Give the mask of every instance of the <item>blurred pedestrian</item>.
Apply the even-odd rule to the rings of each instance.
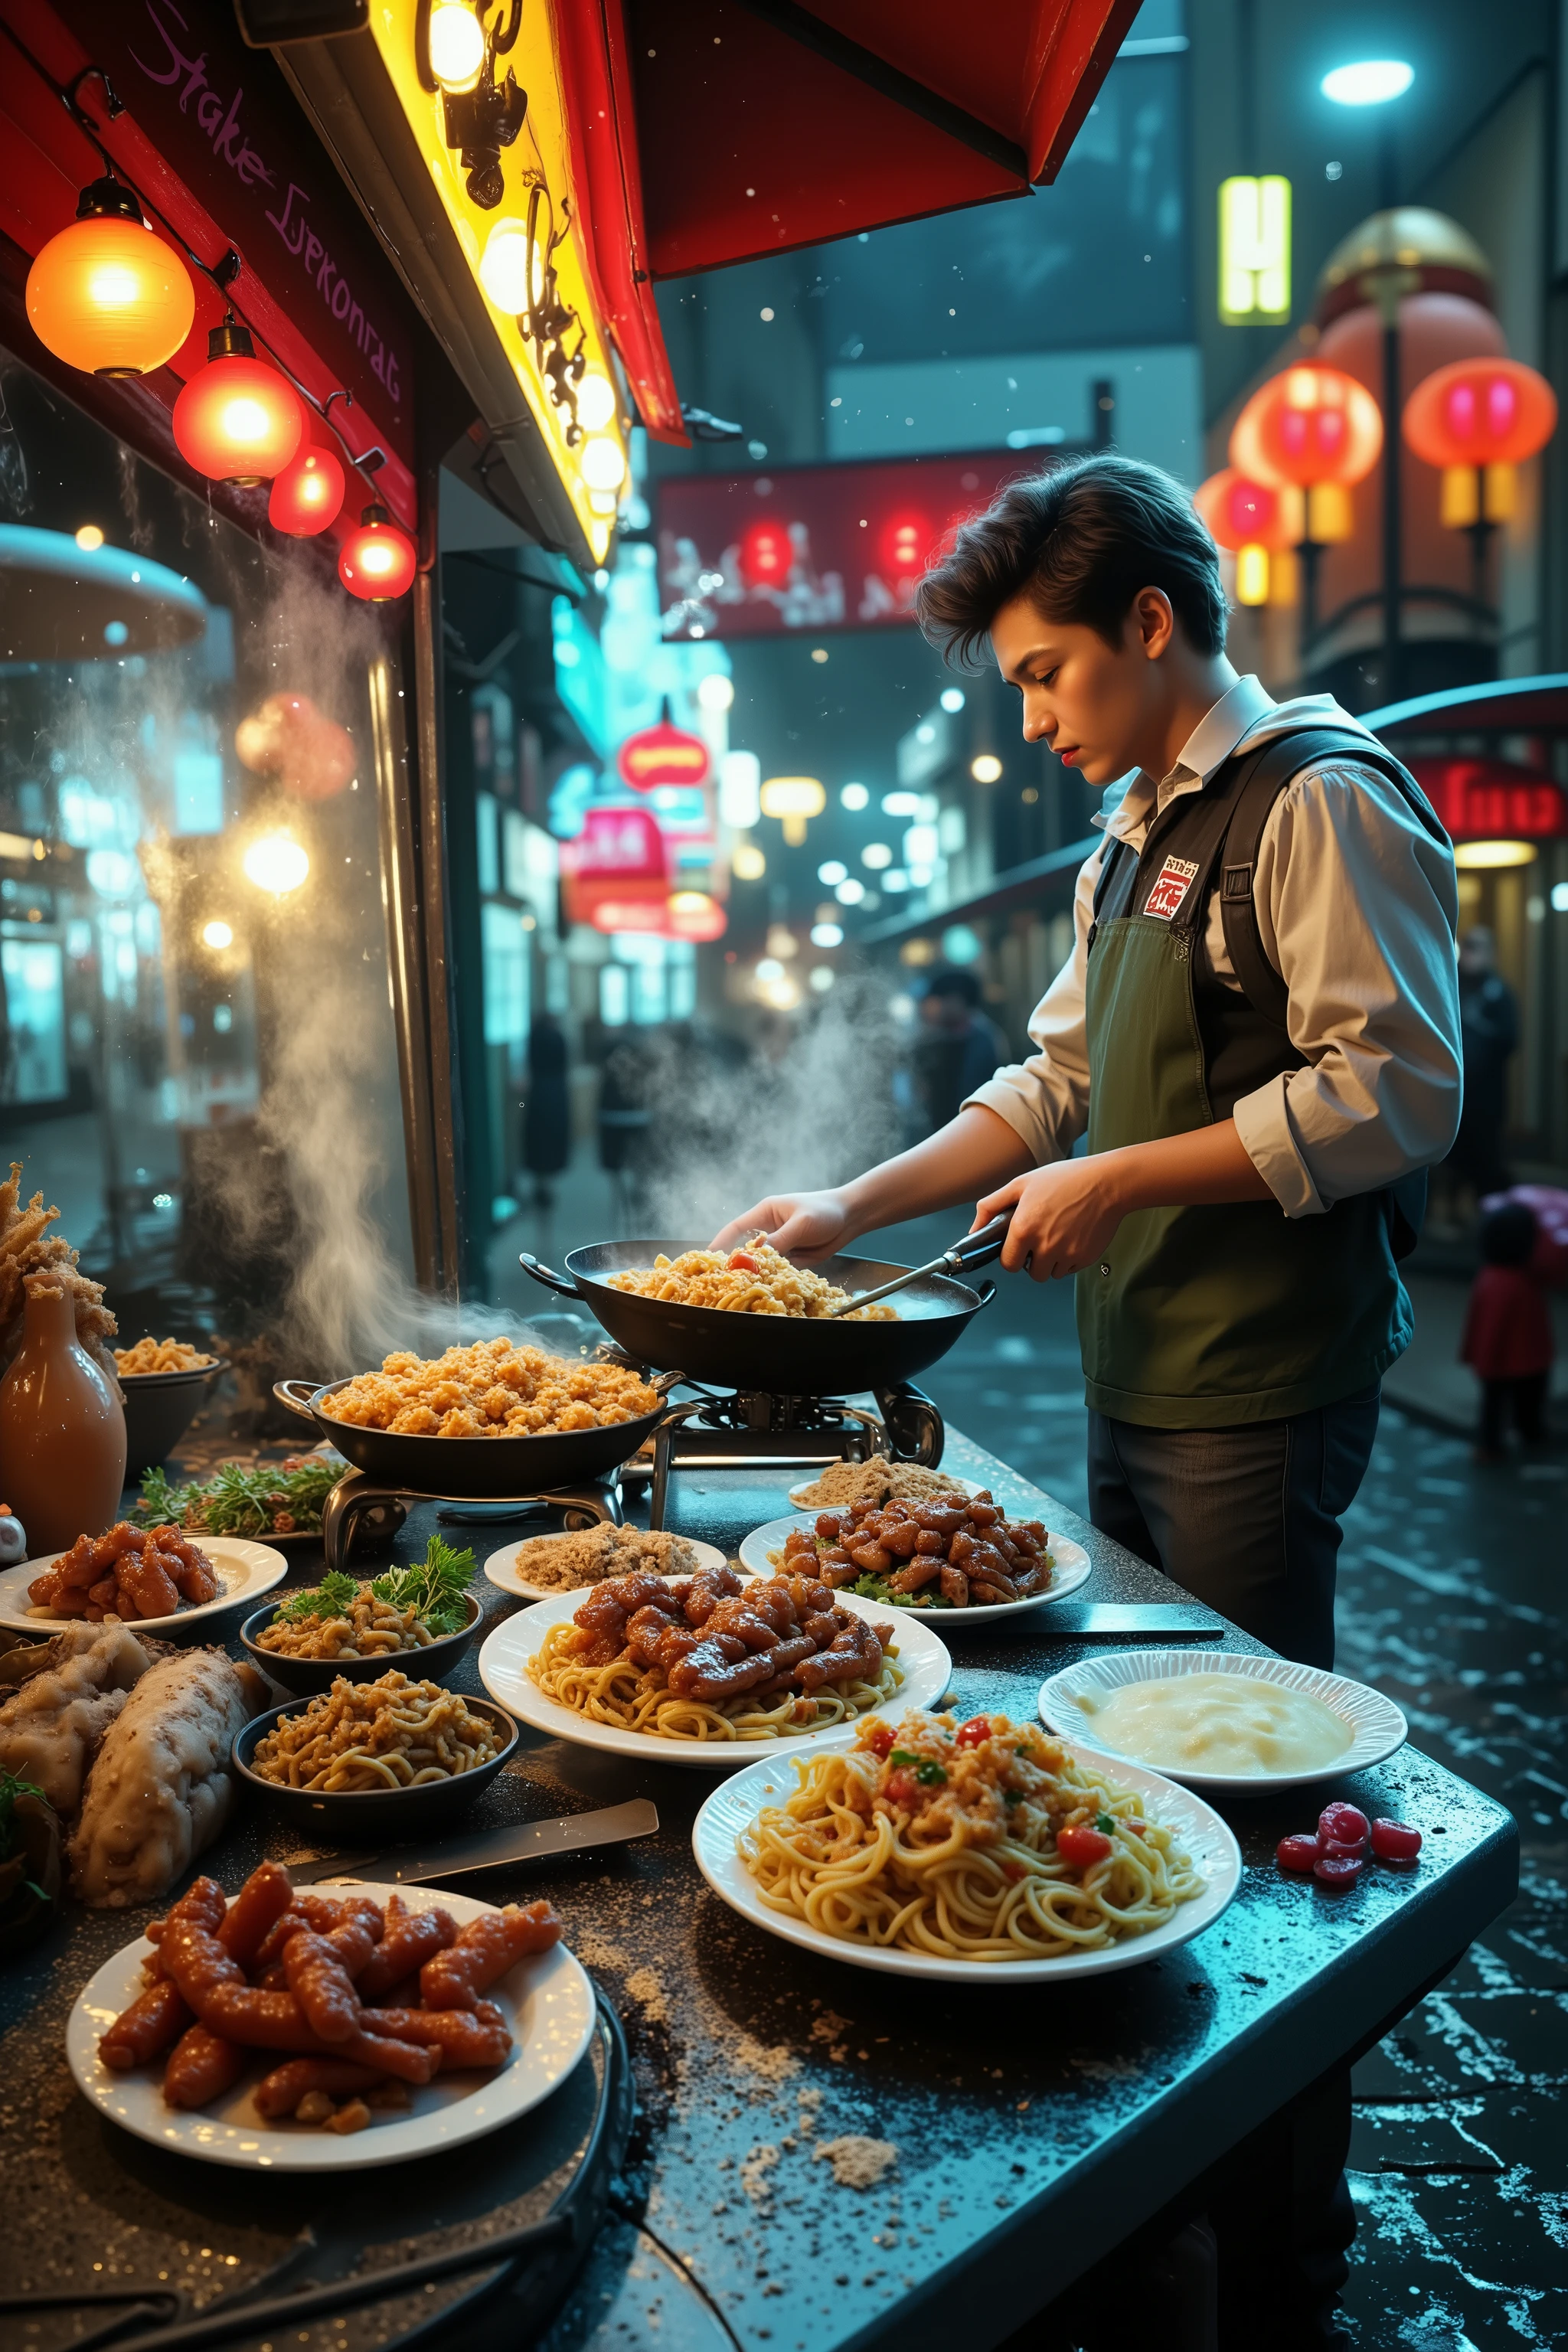
[[[1463,1051],[1463,1104],[1458,1136],[1447,1163],[1452,1173],[1473,1189],[1478,1199],[1509,1185],[1502,1143],[1506,1127],[1507,1065],[1519,1042],[1519,1013],[1514,992],[1497,970],[1495,940],[1489,929],[1477,925],[1463,934],[1458,945],[1458,985]]]
[[[1470,1294],[1458,1354],[1476,1372],[1482,1385],[1481,1421],[1474,1458],[1486,1465],[1505,1459],[1505,1423],[1510,1415],[1522,1444],[1540,1444],[1546,1435],[1544,1413],[1555,1340],[1542,1279],[1534,1265],[1540,1232],[1534,1212],[1523,1202],[1510,1198],[1491,1206],[1482,1219],[1479,1240],[1483,1261]]]
[[[996,1024],[983,1012],[981,985],[975,972],[960,967],[941,966],[929,976],[920,1001],[920,1028],[911,1055],[913,1084],[925,1134],[938,1130],[957,1116],[960,1107],[975,1089],[990,1079],[1007,1058],[1007,1045]]]
[[[537,1206],[549,1207],[553,1200],[550,1179],[564,1171],[570,1160],[571,1133],[567,1040],[557,1018],[547,1011],[536,1015],[530,1028],[528,1043],[528,1076],[523,1120],[523,1160],[534,1178],[533,1197]]]

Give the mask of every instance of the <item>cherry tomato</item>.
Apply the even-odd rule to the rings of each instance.
[[[1336,1801],[1325,1808],[1320,1817],[1317,1834],[1321,1844],[1330,1841],[1359,1850],[1364,1846],[1369,1832],[1367,1817],[1356,1807],[1345,1801]]]
[[[1085,1869],[1109,1856],[1113,1849],[1111,1837],[1086,1823],[1065,1825],[1057,1834],[1057,1851],[1072,1867]]]
[[[913,1810],[918,1803],[919,1792],[916,1782],[909,1770],[900,1768],[889,1776],[883,1792],[887,1800],[893,1805]]]
[[[1358,1854],[1321,1856],[1314,1864],[1313,1874],[1318,1883],[1332,1889],[1342,1890],[1353,1885],[1362,1874],[1363,1863]]]
[[[879,1725],[869,1731],[865,1745],[880,1759],[885,1759],[890,1752],[895,1741],[896,1735],[890,1726]]]
[[[743,1251],[737,1250],[731,1254],[728,1261],[729,1269],[737,1271],[758,1272],[759,1268],[759,1262],[754,1256]]]
[[[1280,1841],[1277,1848],[1277,1860],[1281,1869],[1304,1874],[1313,1872],[1320,1858],[1316,1839],[1312,1833],[1305,1832],[1288,1836]]]
[[[984,1744],[993,1735],[990,1720],[986,1716],[978,1716],[965,1722],[956,1734],[953,1744],[956,1748],[975,1748]]]
[[[1360,1842],[1349,1842],[1334,1839],[1323,1839],[1320,1836],[1315,1842],[1315,1851],[1319,1858],[1327,1859],[1364,1858],[1365,1846]]]
[[[1415,1859],[1421,1850],[1423,1839],[1420,1830],[1386,1818],[1378,1818],[1372,1822],[1370,1833],[1372,1851],[1382,1860],[1401,1862]]]

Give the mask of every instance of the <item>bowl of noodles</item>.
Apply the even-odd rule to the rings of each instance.
[[[725,1903],[766,1933],[850,1965],[927,1979],[1044,1982],[1107,1973],[1143,1962],[1203,1932],[1221,1916],[1239,1887],[1242,1857],[1227,1823],[1200,1798],[1142,1766],[1076,1753],[1033,1723],[913,1711],[838,1730],[810,1751],[751,1762],[710,1795],[693,1825],[693,1853],[709,1885]]]
[[[502,1706],[489,1698],[468,1696],[392,1668],[374,1682],[352,1683],[344,1676],[304,1701],[297,1696],[251,1719],[234,1738],[232,1759],[240,1780],[258,1797],[306,1834],[358,1843],[370,1851],[449,1823],[466,1811],[504,1768],[520,1740],[519,1725]]]

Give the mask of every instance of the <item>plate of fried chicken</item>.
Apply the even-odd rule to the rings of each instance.
[[[814,1575],[743,1578],[726,1565],[672,1580],[646,1571],[604,1580],[588,1591],[560,1594],[513,1615],[489,1636],[478,1659],[481,1681],[490,1695],[533,1728],[609,1752],[722,1771],[733,1769],[758,1752],[798,1748],[850,1720],[934,1704],[947,1691],[950,1654],[928,1625],[903,1614],[898,1620],[855,1596],[833,1593]]]
[[[64,1623],[78,1621],[99,1623],[112,1617],[165,1637],[183,1640],[195,1623],[198,1640],[209,1630],[205,1621],[228,1609],[254,1605],[288,1574],[288,1562],[276,1548],[247,1538],[202,1535],[199,1542],[174,1526],[146,1529],[121,1521],[100,1537],[81,1536],[69,1550],[38,1558],[0,1571],[0,1626],[48,1635]]]
[[[922,1502],[890,1500],[881,1507],[864,1503],[771,1520],[749,1533],[739,1548],[740,1564],[757,1576],[816,1570],[841,1602],[921,1616],[975,1624],[1053,1604],[1084,1585],[1092,1565],[1083,1547],[1034,1521],[1012,1520],[986,1496],[959,1496]]]

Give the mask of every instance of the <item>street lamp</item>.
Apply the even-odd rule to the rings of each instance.
[[[1333,102],[1347,106],[1361,107],[1384,104],[1403,95],[1413,85],[1414,69],[1406,61],[1392,59],[1369,59],[1344,64],[1331,70],[1321,81],[1321,93]]]

